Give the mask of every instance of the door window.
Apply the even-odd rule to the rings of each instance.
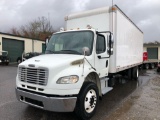
[[[106,47],[105,38],[103,35],[97,35],[97,39],[96,48],[96,53],[99,54],[104,53],[106,51]]]

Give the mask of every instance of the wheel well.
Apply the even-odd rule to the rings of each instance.
[[[86,77],[84,82],[92,82],[96,84],[98,88],[99,94],[99,96],[102,96],[101,90],[101,86],[99,77],[97,73],[93,72],[91,73],[89,73]]]

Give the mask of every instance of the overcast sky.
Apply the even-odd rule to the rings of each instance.
[[[28,22],[38,18],[44,16],[50,19],[51,23],[55,29],[59,29],[59,28],[64,26],[64,16],[68,15],[68,14],[91,9],[107,6],[111,5],[111,0],[0,0],[0,32],[8,32],[11,28],[16,27],[27,24]],[[153,41],[160,41],[160,0],[113,0],[114,4],[117,4],[122,10],[144,33],[144,42]]]

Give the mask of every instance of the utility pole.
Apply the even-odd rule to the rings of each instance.
[[[48,11],[48,18],[49,28],[50,30],[50,15]]]
[[[113,32],[113,0],[112,1],[112,34]]]

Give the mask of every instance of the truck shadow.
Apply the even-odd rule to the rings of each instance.
[[[117,106],[123,102],[121,101],[123,101],[136,90],[138,86],[139,86],[138,81],[132,80],[128,80],[124,78],[122,78],[122,82],[121,83],[117,83],[114,87],[112,91],[111,91],[105,95],[104,95],[102,99],[99,103],[98,107],[97,112],[92,120],[96,120],[96,118],[99,118],[101,120],[107,116],[115,109],[116,109]]]
[[[17,63],[13,63],[13,64],[6,65],[4,64],[0,64],[0,67],[18,67],[18,64]]]
[[[30,106],[26,107],[24,114],[24,117],[25,119],[27,115],[28,116],[30,117],[27,117],[29,120],[77,120],[77,118],[74,113],[71,112],[65,113],[52,112],[43,110]]]

